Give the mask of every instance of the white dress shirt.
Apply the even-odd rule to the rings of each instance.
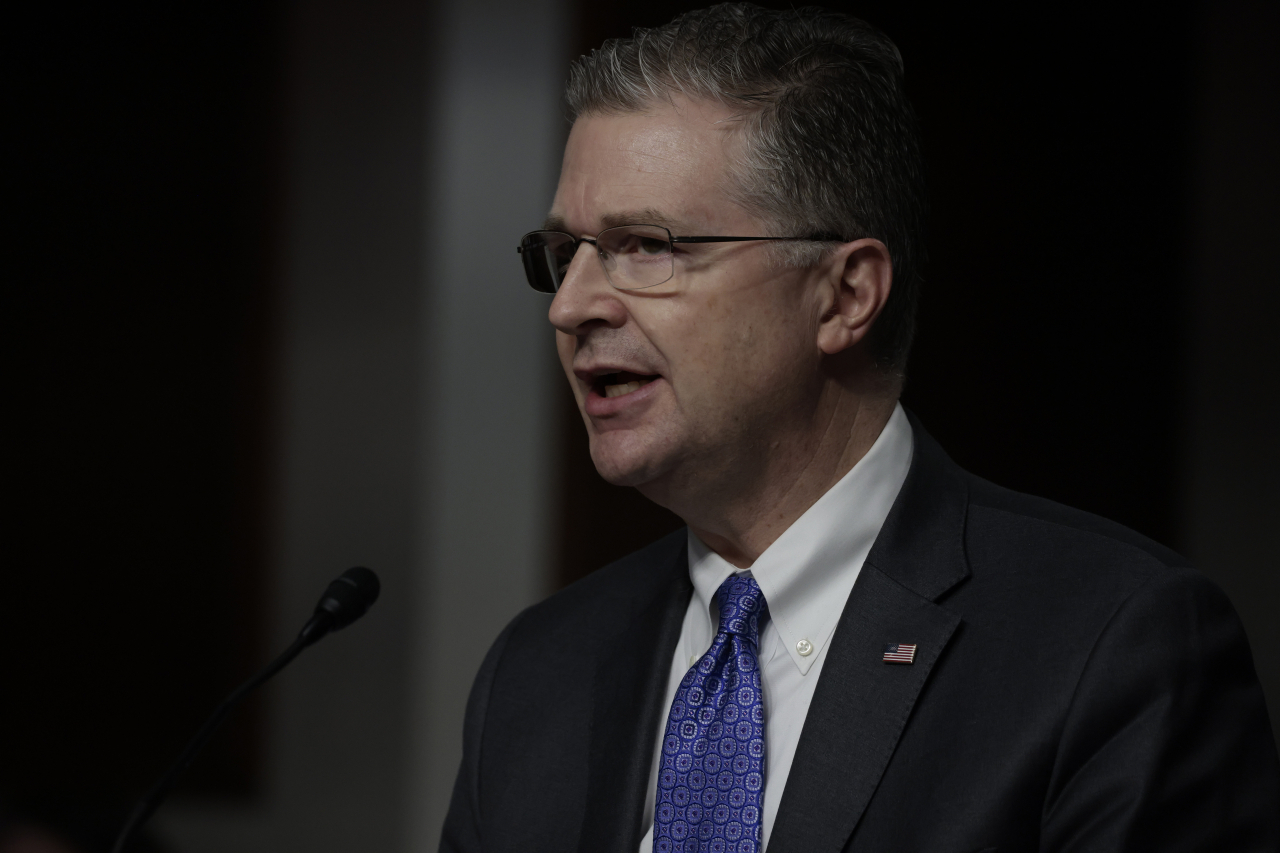
[[[913,453],[912,430],[900,403],[868,453],[839,481],[770,545],[748,570],[739,570],[715,553],[691,531],[688,536],[688,567],[694,588],[671,665],[664,707],[669,710],[685,673],[709,648],[718,628],[717,589],[733,573],[754,576],[766,599],[770,617],[760,636],[759,653],[765,713],[766,767],[762,817],[764,846],[768,842],[807,713],[830,641],[858,574],[907,475]],[[664,712],[655,743],[643,823],[646,831],[639,853],[653,851],[653,816],[662,744],[667,720]]]

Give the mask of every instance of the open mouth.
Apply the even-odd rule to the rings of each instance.
[[[644,375],[623,371],[601,374],[596,379],[594,385],[596,391],[601,397],[612,398],[619,397],[636,391],[653,380],[657,379],[658,375]]]

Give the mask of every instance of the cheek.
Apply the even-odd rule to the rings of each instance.
[[[747,419],[796,404],[795,394],[802,393],[803,379],[815,366],[816,345],[794,307],[772,298],[751,304],[743,303],[735,309],[712,311],[693,339],[696,347],[691,362],[701,369],[693,381],[698,385],[701,397],[711,408],[733,412]]]
[[[751,311],[745,311],[722,297],[700,306],[695,322],[684,322],[670,341],[679,351],[677,385],[687,393],[682,403],[693,409],[720,408],[751,395],[751,390],[775,369],[774,341],[765,318]]]
[[[704,312],[706,332],[703,336],[709,345],[708,352],[718,359],[729,362],[727,368],[756,373],[768,369],[780,359],[787,360],[800,345],[804,332],[797,322],[799,318],[795,306],[780,298],[780,293],[761,294],[753,291],[734,299],[725,297],[709,300]]]

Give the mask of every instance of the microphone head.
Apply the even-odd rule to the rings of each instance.
[[[346,571],[329,585],[316,608],[315,615],[329,614],[329,630],[340,630],[363,616],[378,597],[380,592],[380,581],[373,571],[364,567],[354,567]]]

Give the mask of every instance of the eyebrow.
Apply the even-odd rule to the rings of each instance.
[[[689,230],[687,224],[651,207],[643,209],[604,214],[599,218],[603,228],[609,228],[623,225],[644,224],[662,226],[673,232]],[[560,215],[549,215],[544,221],[543,229],[570,233],[566,221]]]

